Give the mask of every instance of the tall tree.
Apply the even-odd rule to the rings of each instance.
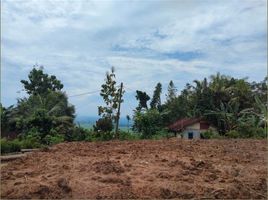
[[[41,95],[45,94],[49,91],[60,91],[63,87],[63,85],[54,75],[50,76],[49,75],[44,73],[43,71],[43,67],[42,66],[38,69],[35,68],[39,66],[34,66],[34,67],[28,75],[29,81],[25,80],[21,80],[21,82],[24,86],[25,89],[27,93],[31,95],[32,94],[36,95],[37,94]]]
[[[151,108],[154,109],[160,109],[161,103],[161,97],[162,87],[161,83],[157,83],[156,87],[155,88],[152,100],[150,104]]]
[[[147,110],[148,110],[147,103],[148,100],[150,100],[150,97],[145,93],[147,92],[143,92],[138,90],[136,92],[136,98],[139,102],[139,104],[137,108],[137,110],[142,110],[140,109],[145,108]]]
[[[12,111],[12,119],[9,121],[16,127],[16,131],[26,135],[31,132],[38,134],[43,143],[45,137],[56,133],[65,135],[66,139],[70,136],[67,136],[72,132],[72,128],[74,128],[75,109],[74,106],[69,104],[67,96],[61,89],[63,88],[63,84],[53,75],[49,75],[44,72],[42,66],[39,70],[35,68],[31,70],[28,76],[30,81],[24,80],[21,81],[25,89],[30,96],[26,98],[18,99],[17,105]]]
[[[115,79],[116,79],[114,66],[113,68],[112,66],[110,74],[108,71],[106,74],[105,83],[101,86],[102,88],[100,94],[103,98],[104,102],[105,102],[106,106],[99,106],[98,109],[98,114],[104,118],[109,118],[115,122],[116,120],[117,113],[117,109],[119,105],[119,101],[120,101],[121,104],[123,101],[122,97],[121,100],[121,101],[118,99],[120,99],[120,88],[117,87]],[[124,92],[124,90],[122,90],[121,96],[123,96]]]
[[[175,99],[176,98],[176,94],[177,90],[172,80],[169,82],[168,88],[168,92],[166,96],[167,100],[167,102],[169,102]]]
[[[4,133],[11,131],[14,129],[14,123],[12,124],[13,119],[14,115],[13,117],[14,106],[13,105],[6,108],[2,106],[1,102],[0,105],[0,110],[1,126],[1,132],[3,137]]]

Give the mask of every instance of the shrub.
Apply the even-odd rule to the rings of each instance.
[[[90,130],[86,132],[85,137],[85,141],[91,142],[95,141],[99,141],[102,139],[99,139],[100,135],[96,134],[94,131]]]
[[[60,143],[64,141],[64,136],[60,134],[57,134],[53,136],[52,135],[48,135],[43,139],[45,140],[47,145],[52,145]]]
[[[132,133],[124,131],[120,131],[119,134],[119,140],[136,140],[140,139],[141,135],[137,133]]]
[[[78,127],[74,127],[73,131],[72,132],[72,140],[75,141],[82,141],[86,140],[86,137],[90,131],[91,130],[84,129],[86,128]]]
[[[20,152],[21,150],[21,142],[17,139],[13,139],[15,140],[10,141],[10,151],[13,152]]]
[[[266,138],[266,134],[265,130],[261,127],[257,127],[246,125],[240,125],[237,129],[237,130],[240,134],[240,137],[245,138]]]
[[[241,137],[240,133],[236,130],[232,130],[228,132],[227,131],[226,136],[229,138],[240,138]]]
[[[159,140],[160,139],[169,138],[174,136],[174,134],[170,132],[167,131],[169,130],[163,129],[161,130],[156,132],[156,134],[152,136],[152,139]]]
[[[201,133],[201,138],[204,139],[219,139],[223,137],[221,136],[216,132],[212,130],[208,130],[206,131]]]
[[[36,132],[30,131],[32,132],[30,132],[24,136],[21,142],[22,142],[22,148],[30,149],[34,148],[38,148],[42,146],[41,143],[41,139],[40,135]]]
[[[113,124],[111,119],[106,117],[107,118],[100,118],[100,119],[96,121],[96,125],[93,126],[94,130],[94,131],[99,132],[111,132],[113,128]]]
[[[156,134],[157,131],[159,131],[162,124],[162,119],[161,115],[158,110],[154,109],[144,112],[138,111],[137,111],[134,116],[134,123],[133,128],[134,130],[142,133],[142,138],[151,138],[152,136],[152,135]]]
[[[19,152],[20,152],[21,148],[21,142],[17,139],[11,141],[7,140],[4,138],[3,137],[0,141],[1,141],[1,154],[4,153]]]
[[[257,138],[261,138],[259,139],[263,138],[266,138],[267,137],[267,133],[264,128],[259,127],[258,129],[257,127],[254,133],[254,137]]]
[[[108,141],[113,139],[114,137],[114,133],[110,132],[102,132],[99,134],[94,134],[95,138],[94,136],[93,141],[95,140],[96,141]]]
[[[10,145],[8,141],[7,142],[6,138],[1,138],[0,143],[1,141],[1,155],[2,153],[6,153],[10,152]]]

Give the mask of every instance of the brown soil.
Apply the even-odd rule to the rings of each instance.
[[[96,143],[76,142],[59,144],[43,151],[31,153],[25,158],[13,161],[2,167],[1,174],[1,197],[21,199],[34,198],[69,198],[78,199],[82,198],[93,199],[107,199],[111,198],[122,199],[145,198],[172,198],[187,199],[191,198],[266,199],[267,195],[267,140],[189,140],[169,139],[170,140],[122,142],[117,141]]]

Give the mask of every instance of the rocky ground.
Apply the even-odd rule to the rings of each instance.
[[[14,198],[18,199],[37,198],[45,198],[52,199],[56,198],[91,199],[105,199],[166,198],[174,198],[185,199],[194,198],[263,199],[267,198],[267,140],[191,140],[167,139],[155,141],[150,140],[138,141],[119,141],[92,143],[82,142],[62,143],[41,151],[31,153],[25,157],[9,162],[1,167],[1,198]]]

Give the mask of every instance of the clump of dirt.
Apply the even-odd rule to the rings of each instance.
[[[11,161],[1,167],[1,198],[8,199],[96,199],[168,199],[172,198],[181,199],[187,199],[191,198],[198,199],[204,198],[211,199],[267,199],[267,151],[266,140],[199,140],[165,139],[156,141],[148,140],[125,142],[116,141],[104,142],[78,142],[62,143],[49,148],[34,152],[22,159]]]
[[[104,177],[99,179],[100,182],[104,183],[119,184],[125,186],[129,186],[131,185],[131,181],[130,180],[126,178],[122,178],[115,176],[107,176],[109,177]]]
[[[108,174],[113,173],[119,174],[125,172],[124,168],[117,162],[113,161],[100,161],[102,162],[97,162],[93,163],[93,170],[98,173]]]
[[[65,178],[61,178],[57,181],[57,185],[65,192],[68,193],[72,191],[71,186],[70,188],[69,183],[67,179]]]

